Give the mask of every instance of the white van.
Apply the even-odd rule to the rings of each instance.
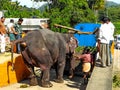
[[[120,35],[115,35],[115,48],[120,48]]]

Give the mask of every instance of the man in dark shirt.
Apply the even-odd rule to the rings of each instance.
[[[23,38],[22,37],[22,26],[21,25],[23,21],[22,17],[21,19],[20,17],[17,23],[16,23],[14,27],[16,32],[16,36],[15,34],[16,38],[17,39]],[[20,44],[17,44],[17,53],[19,54],[21,50],[20,49]]]

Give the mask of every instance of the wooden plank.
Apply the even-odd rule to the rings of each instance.
[[[94,34],[91,32],[83,32],[79,30],[69,27],[57,24],[54,24],[55,27],[59,28],[63,28],[68,30],[69,31],[74,31],[71,33],[83,34]]]

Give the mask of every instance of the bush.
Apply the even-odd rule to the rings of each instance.
[[[117,35],[115,34],[120,34],[120,23],[116,23],[114,24],[115,26],[115,33],[113,34]]]
[[[85,47],[86,48],[85,46],[78,46],[75,50],[75,52],[79,53],[83,54],[82,53]],[[97,51],[97,48],[96,47],[92,47],[88,46],[89,47],[86,47],[90,49],[90,53],[91,51],[92,53]]]
[[[120,89],[120,75],[118,73],[114,75],[113,78],[113,86],[114,88],[119,87]]]

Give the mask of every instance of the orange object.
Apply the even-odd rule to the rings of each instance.
[[[82,67],[83,67],[82,71],[85,72],[89,72],[91,68],[91,64],[89,63],[83,63]]]
[[[10,55],[3,54],[5,55],[0,55],[0,87],[15,83],[19,82],[28,77],[30,73],[24,63],[21,55],[20,54],[18,55],[19,54],[14,54],[14,61],[13,59],[14,64],[14,68],[13,72],[12,70],[11,55],[9,54]]]
[[[111,52],[113,56],[114,54],[114,42],[113,42],[111,48]]]
[[[18,52],[17,51],[17,49],[16,45],[14,45],[13,50],[14,53]]]

